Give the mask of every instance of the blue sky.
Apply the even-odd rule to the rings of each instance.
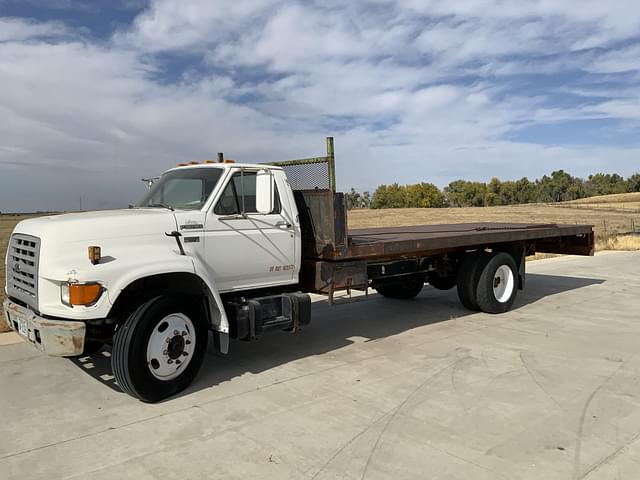
[[[634,1],[540,0],[504,2],[500,0],[374,0],[355,2],[334,1],[226,0],[85,2],[77,0],[0,0],[0,205],[0,211],[77,208],[80,196],[86,209],[123,206],[140,196],[144,187],[139,178],[159,173],[181,161],[214,157],[219,150],[236,159],[257,162],[322,154],[325,135],[335,135],[339,188],[374,189],[379,183],[429,181],[441,186],[457,178],[473,179],[537,177],[560,167],[580,177],[599,170],[627,175],[640,170],[640,34],[640,4]]]

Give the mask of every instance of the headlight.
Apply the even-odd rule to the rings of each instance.
[[[61,301],[68,306],[72,306],[76,305],[87,306],[93,305],[100,297],[103,291],[103,286],[96,282],[78,283],[72,283],[66,282],[61,284]]]

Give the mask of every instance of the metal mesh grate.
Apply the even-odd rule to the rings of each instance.
[[[328,163],[326,161],[315,163],[282,165],[292,189],[297,190],[330,189]]]
[[[335,163],[333,137],[326,137],[327,156],[275,162],[268,164],[282,167],[286,174],[290,185],[293,190],[330,190],[334,192],[336,188],[335,175]]]

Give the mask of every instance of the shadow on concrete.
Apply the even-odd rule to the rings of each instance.
[[[370,341],[392,336],[416,328],[480,313],[467,310],[459,303],[455,288],[449,291],[439,291],[426,285],[421,294],[413,300],[399,300],[387,299],[377,294],[370,294],[368,298],[358,297],[352,300],[338,299],[337,304],[331,307],[324,301],[314,302],[312,309],[312,323],[296,334],[278,332],[267,334],[252,342],[232,340],[230,344],[230,353],[225,356],[216,353],[211,346],[211,340],[200,372],[192,385],[177,396],[187,395],[202,389],[211,387],[246,373],[259,373],[302,358],[334,351],[352,344],[352,337],[364,338]],[[603,283],[601,279],[535,274],[527,274],[525,290],[518,292],[514,310],[556,294]],[[110,347],[104,347],[100,352],[71,360],[80,368],[95,379],[116,391],[120,391],[114,379],[110,362]]]

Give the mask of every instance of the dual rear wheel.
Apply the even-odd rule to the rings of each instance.
[[[514,258],[509,254],[502,252],[489,253],[482,251],[467,255],[463,261],[458,272],[457,286],[459,299],[464,306],[471,310],[479,310],[488,313],[503,313],[510,310],[515,300],[518,286],[518,270]]]
[[[411,299],[418,295],[423,288],[425,280],[436,289],[443,290],[448,290],[456,286],[460,301],[467,309],[492,313],[504,313],[512,307],[516,297],[518,286],[518,269],[514,258],[507,253],[478,251],[466,255],[459,267],[457,277],[447,278],[438,277],[433,275],[426,277],[422,274],[415,274],[394,278],[379,282],[375,286],[379,294],[389,298],[404,299]]]

